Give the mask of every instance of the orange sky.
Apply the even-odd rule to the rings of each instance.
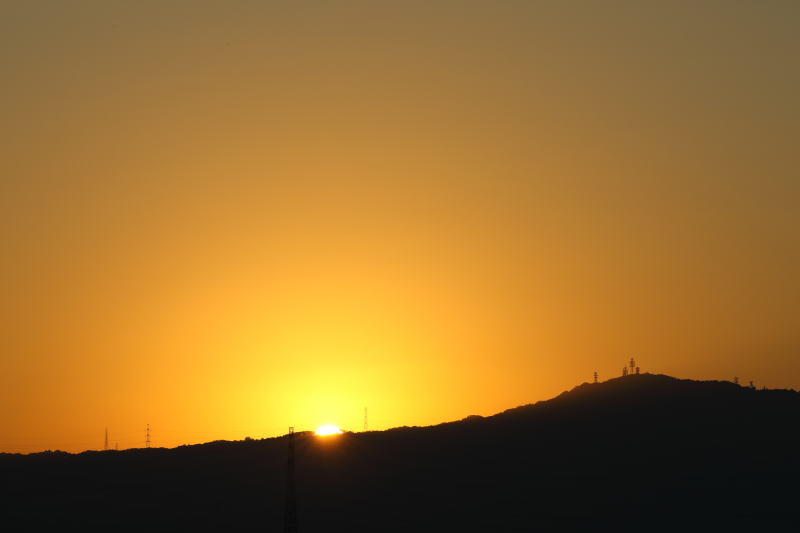
[[[700,379],[748,379],[772,387],[800,387],[800,182],[797,140],[800,136],[799,5],[795,2],[517,2],[122,2],[5,2],[0,19],[0,292],[0,451],[98,449],[107,426],[112,446],[141,447],[148,422],[155,446],[276,435],[329,422],[360,430],[365,405],[373,428],[435,423],[545,399],[592,377],[614,377],[633,354],[644,370]]]

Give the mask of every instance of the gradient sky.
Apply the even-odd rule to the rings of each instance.
[[[108,426],[112,446],[143,447],[145,424],[150,423],[155,446],[283,434],[289,425],[308,430],[328,421],[358,431],[367,405],[372,428],[437,423],[545,399],[592,377],[614,378],[632,355],[646,371],[699,379],[751,379],[759,386],[800,388],[800,1],[503,2],[4,1],[0,5],[0,359],[0,451],[98,449]]]

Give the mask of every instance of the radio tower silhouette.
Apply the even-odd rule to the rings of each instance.
[[[290,427],[288,437],[288,452],[286,496],[284,522],[284,533],[297,533],[298,530],[297,525],[296,502],[295,497],[295,480],[294,475],[295,467],[294,444],[294,427]]]
[[[105,428],[105,433],[104,446],[103,450],[108,450],[109,448],[108,434],[108,430],[109,429]]]
[[[147,424],[146,431],[146,448],[150,448],[151,446],[150,429],[149,424]]]
[[[366,432],[368,431],[368,411],[366,406],[364,409],[364,416],[363,431]]]

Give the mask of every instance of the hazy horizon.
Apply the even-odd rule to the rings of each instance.
[[[695,379],[753,380],[758,387],[800,388],[800,182],[797,141],[800,137],[800,2],[730,2],[420,2],[22,1],[11,0],[0,6],[0,109],[5,127],[0,132],[0,363],[0,451],[83,450],[101,446],[105,427],[121,448],[143,444],[145,424],[152,425],[154,446],[275,435],[328,423],[359,430],[367,406],[372,428],[433,424],[550,398],[599,372],[601,381],[617,375],[633,356],[644,371]]]
[[[266,434],[258,433],[262,428],[239,429],[240,437],[218,438],[213,436],[217,432],[212,430],[200,431],[184,431],[151,427],[148,423],[145,429],[138,431],[122,431],[125,442],[133,443],[129,446],[119,446],[119,441],[114,433],[106,433],[106,427],[103,436],[108,439],[108,448],[103,441],[93,447],[73,450],[67,453],[77,454],[85,452],[137,450],[151,448],[175,449],[184,446],[191,446],[225,442],[240,442],[250,440],[261,440],[287,437],[291,433],[298,434],[309,433],[317,437],[321,435],[325,437],[328,433],[320,433],[316,427],[300,427],[290,426],[275,434]],[[572,395],[575,391],[596,385],[607,385],[612,381],[616,384],[624,383],[629,375],[631,379],[652,378],[646,383],[663,383],[663,377],[669,381],[682,382],[691,381],[695,384],[711,384],[728,383],[755,390],[776,391],[794,391],[794,389],[775,389],[737,381],[738,375],[731,379],[707,380],[690,380],[676,376],[646,372],[641,372],[641,378],[638,369],[628,366],[627,373],[596,380],[592,378],[573,384],[554,396],[509,407],[477,417],[487,418],[524,408],[544,405],[546,409],[559,409],[558,404],[554,405],[548,400],[557,400],[566,395]],[[470,420],[477,415],[473,413],[451,420],[444,420],[425,425],[406,424],[395,426],[378,428],[368,427],[335,427],[337,433],[350,433],[377,432],[401,429],[435,429],[441,424],[461,423]],[[188,441],[177,444],[161,445],[152,437],[158,437],[160,432],[165,432],[172,440],[181,439],[175,434],[188,435]],[[0,449],[0,453],[18,453],[67,452],[61,449],[38,449],[27,452],[6,452]],[[565,427],[570,427],[574,424],[570,423]],[[137,438],[131,437],[136,432]],[[150,443],[145,439],[151,437]]]

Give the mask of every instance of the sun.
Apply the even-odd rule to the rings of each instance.
[[[315,432],[317,436],[325,436],[337,434],[341,434],[342,430],[338,426],[331,424],[325,424],[318,427]]]

